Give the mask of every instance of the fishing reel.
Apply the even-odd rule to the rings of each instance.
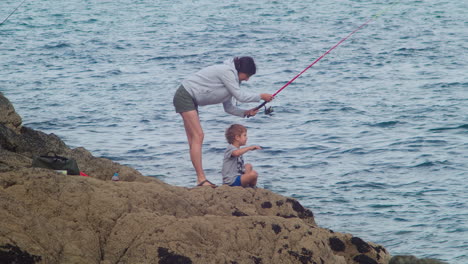
[[[267,107],[266,104],[267,103],[265,100],[264,102],[255,108],[253,109],[258,110],[260,110],[260,108],[264,107],[264,113],[265,115],[269,115],[272,116],[272,114],[274,111],[272,107],[271,106]],[[250,115],[245,116],[248,118],[249,118],[252,116]]]
[[[274,110],[271,106],[267,107],[264,102],[264,104],[261,105],[256,108],[256,110],[258,110],[262,107],[264,107],[264,114],[267,115],[272,116],[272,114],[274,111]],[[248,116],[244,116],[248,118],[253,117],[250,115],[246,115]]]
[[[268,107],[264,106],[264,113],[265,115],[269,115],[272,116],[272,114],[274,111],[275,110],[271,107],[273,106],[270,106]]]

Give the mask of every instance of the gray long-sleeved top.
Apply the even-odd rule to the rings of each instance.
[[[232,100],[233,97],[242,102],[259,102],[261,98],[259,94],[253,94],[244,92],[240,90],[240,84],[237,71],[234,64],[233,59],[225,61],[223,64],[215,65],[204,68],[193,75],[182,81],[182,84],[191,96],[194,98],[199,106],[222,103],[226,112],[234,115],[243,117],[246,110],[241,109],[233,105]]]

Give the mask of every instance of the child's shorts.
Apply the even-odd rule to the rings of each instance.
[[[242,186],[241,181],[241,176],[239,176],[241,175],[237,176],[234,182],[230,185],[228,185],[233,187],[236,186]]]
[[[194,99],[192,97],[182,85],[180,85],[174,96],[173,101],[174,106],[177,113],[188,112],[188,111],[197,110],[198,112],[198,106]]]

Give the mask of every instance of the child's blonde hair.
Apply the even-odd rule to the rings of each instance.
[[[234,142],[236,136],[240,136],[242,133],[247,132],[247,128],[245,126],[238,124],[233,124],[226,130],[225,135],[228,143],[231,144]]]

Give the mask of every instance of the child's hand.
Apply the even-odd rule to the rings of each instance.
[[[259,146],[255,145],[254,146],[250,146],[250,150],[259,150],[263,149]]]

